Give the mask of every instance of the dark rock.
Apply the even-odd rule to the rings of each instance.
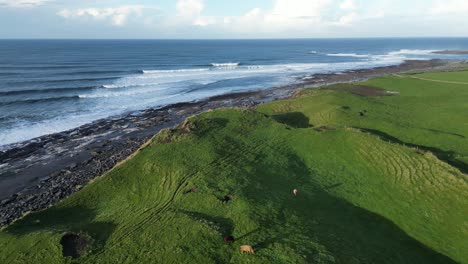
[[[60,243],[62,246],[63,257],[67,257],[78,258],[85,255],[91,248],[93,242],[91,238],[87,235],[83,234],[79,234],[69,233],[70,234],[65,234],[60,241]]]

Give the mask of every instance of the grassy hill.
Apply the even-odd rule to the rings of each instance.
[[[41,212],[31,214],[0,232],[0,263],[332,263],[468,263],[468,84],[468,70],[454,73],[429,73],[377,78],[363,83],[344,84],[302,91],[293,98],[261,105],[256,110],[226,109],[212,111],[190,118],[176,129],[162,131],[133,157],[61,203]],[[83,247],[88,253],[78,258],[63,257],[62,237],[69,233],[78,234],[89,247]],[[240,255],[239,245],[252,245],[257,255]],[[222,242],[225,235],[232,235],[237,239],[231,246]],[[296,198],[292,193],[294,187],[300,191]],[[232,200],[223,201],[228,194]]]

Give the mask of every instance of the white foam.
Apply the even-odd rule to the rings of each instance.
[[[317,54],[319,52],[315,51],[310,51],[309,54]]]
[[[199,68],[195,69],[185,69],[167,70],[143,70],[143,73],[146,74],[150,74],[167,73],[175,73],[192,72],[198,72],[209,71],[209,69],[207,68]]]
[[[227,62],[225,63],[212,63],[210,64],[214,67],[235,67],[240,65],[240,62]]]
[[[327,56],[338,57],[348,57],[365,58],[370,57],[370,55],[368,54],[364,54],[348,53],[330,53],[332,54],[327,54]]]
[[[59,132],[64,131],[81,126],[94,120],[105,117],[106,115],[104,112],[95,116],[88,115],[84,116],[76,116],[63,118],[59,118],[42,122],[33,123],[27,122],[22,122],[15,125],[15,126],[8,129],[4,130],[0,134],[0,142],[2,142],[2,145],[6,145],[31,139],[40,136]]]
[[[402,49],[398,51],[389,52],[388,55],[430,55],[439,50],[429,50],[411,49]]]
[[[158,86],[146,89],[140,89],[122,92],[103,93],[83,94],[77,96],[82,99],[103,98],[117,97],[126,96],[131,96],[159,91],[165,90],[169,88],[166,87],[156,87]],[[151,84],[147,84],[149,85],[130,85],[127,87],[147,86],[151,86]]]
[[[262,69],[263,67],[264,66],[255,65],[253,66],[247,66],[247,69],[252,69],[250,70],[257,69]]]
[[[112,89],[121,88],[119,86],[113,85],[104,85],[101,87],[108,89]]]
[[[150,86],[154,86],[160,84],[157,82],[151,82],[153,83],[136,84],[129,84],[115,85],[117,84],[104,85],[101,87],[108,89],[115,89],[124,88],[135,87]]]

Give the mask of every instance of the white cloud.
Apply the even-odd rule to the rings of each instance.
[[[112,8],[88,8],[71,10],[67,9],[63,9],[56,14],[67,19],[76,19],[80,18],[97,20],[108,21],[115,26],[122,26],[126,24],[130,16],[134,16],[141,17],[145,9],[149,8],[141,5],[129,5],[127,6],[123,6]]]
[[[216,17],[208,16],[203,16],[202,14],[205,6],[203,0],[178,0],[176,4],[176,8],[177,12],[175,19],[169,19],[173,25],[187,25],[185,24],[203,27],[210,25],[218,23]]]
[[[257,32],[264,33],[317,31],[321,31],[330,25],[337,26],[348,26],[355,22],[359,17],[357,13],[352,10],[355,6],[353,1],[344,3],[342,0],[275,0],[272,10],[264,10],[257,8],[252,9],[242,16],[225,18],[224,21],[224,27],[235,32]],[[343,10],[338,7],[343,6],[348,10]]]
[[[436,0],[432,5],[430,11],[433,14],[439,15],[442,14],[461,14],[466,15],[468,12],[468,1],[464,0]]]
[[[213,17],[200,16],[193,21],[193,25],[198,26],[202,26],[202,27],[215,24],[217,23],[217,19]]]
[[[195,18],[201,15],[202,12],[204,8],[204,4],[202,0],[178,0],[176,4],[177,14],[179,16],[187,18]]]
[[[356,3],[355,4],[354,0],[347,0],[343,1],[340,5],[340,8],[346,10],[353,10],[357,8]]]
[[[140,5],[131,5],[108,8],[96,8],[64,9],[57,13],[61,18],[94,21],[120,26],[139,23],[151,32],[170,37],[177,37],[183,34],[189,33],[195,37],[231,36],[236,37],[294,37],[345,36],[364,35],[371,31],[373,35],[385,34],[389,32],[409,32],[410,28],[429,21],[460,21],[467,20],[463,14],[468,13],[468,0],[434,0],[421,4],[424,0],[408,3],[403,0],[378,0],[370,2],[363,0],[272,0],[272,8],[257,8],[253,6],[243,14],[234,16],[226,16],[222,14],[215,16],[209,16],[206,12],[205,0],[178,0],[173,2],[175,10],[171,13],[154,12],[151,7]],[[406,18],[405,26],[395,29],[386,27],[396,21],[402,21]],[[25,1],[42,2],[46,0],[22,0]]]
[[[42,5],[48,2],[52,2],[54,0],[0,0],[0,6],[17,7],[21,8],[28,7],[33,7],[37,6]]]
[[[274,0],[273,7],[269,10],[253,8],[243,15],[237,16],[204,16],[205,5],[204,0],[177,0],[175,4],[176,14],[167,14],[163,17],[156,19],[143,12],[149,8],[142,5],[132,5],[109,8],[97,8],[63,9],[56,14],[67,19],[83,19],[108,22],[116,26],[124,26],[131,17],[138,17],[145,26],[160,30],[173,30],[182,29],[188,26],[203,27],[230,32],[255,34],[255,32],[271,34],[291,31],[295,32],[317,30],[321,31],[328,26],[349,26],[358,20],[359,16],[355,9],[356,5],[353,0]]]
[[[288,18],[312,17],[316,17],[320,16],[323,10],[334,2],[331,0],[276,0],[274,7],[272,11],[272,15],[281,16],[279,17]]]
[[[345,15],[343,15],[337,22],[333,23],[338,26],[350,26],[359,19],[359,15],[356,13],[353,12]]]

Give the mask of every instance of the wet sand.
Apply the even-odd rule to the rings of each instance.
[[[301,88],[318,86],[335,83],[359,81],[378,76],[406,72],[438,70],[450,70],[467,64],[457,61],[427,60],[429,61],[406,61],[402,65],[350,71],[339,73],[315,74],[290,85],[263,90],[217,96],[200,101],[176,104],[157,109],[150,109],[121,116],[104,119],[64,132],[44,136],[25,142],[9,145],[6,151],[0,152],[0,227],[8,224],[28,212],[40,210],[48,207],[76,192],[96,177],[101,175],[132,154],[142,145],[162,129],[173,127],[189,116],[211,109],[226,107],[253,107],[262,103],[289,97]]]

